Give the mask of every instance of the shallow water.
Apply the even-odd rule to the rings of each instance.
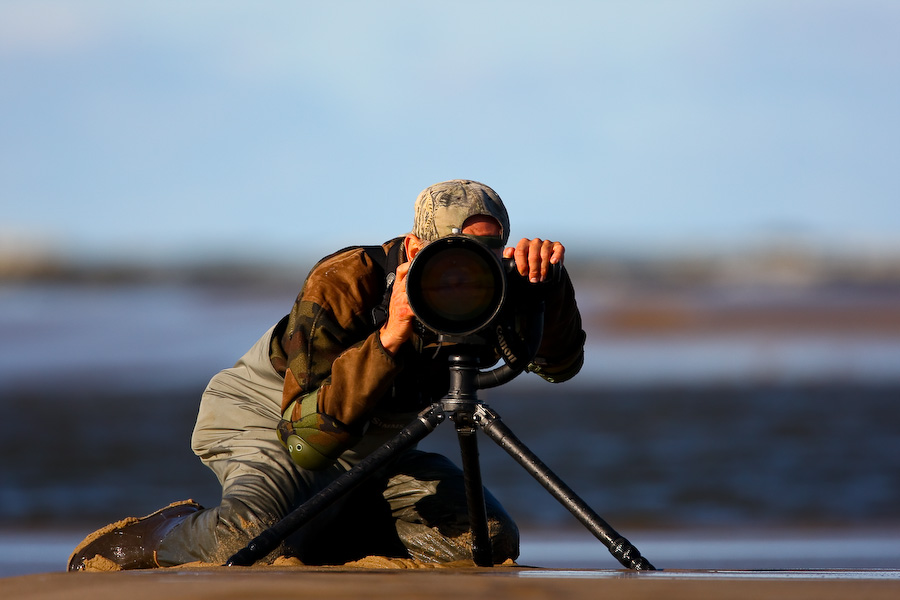
[[[667,576],[675,576],[671,571],[680,569],[703,570],[831,570],[835,577],[851,579],[853,569],[859,577],[867,570],[866,577],[900,578],[900,528],[892,531],[793,532],[787,531],[749,532],[740,530],[703,533],[687,530],[676,532],[635,531],[624,533],[657,568],[668,571]],[[613,576],[622,568],[599,541],[582,531],[557,533],[523,530],[519,565],[539,567],[550,571],[520,573],[524,577],[564,577],[572,569],[577,576],[593,576],[583,570],[590,570],[594,576]],[[7,532],[0,530],[0,577],[63,571],[71,551],[83,536],[77,532],[53,532],[49,531]],[[811,576],[824,577],[828,574],[819,573]]]
[[[683,569],[704,570],[709,569],[774,570],[809,569],[900,569],[900,527],[881,530],[823,530],[819,531],[722,529],[712,532],[688,530],[668,531],[620,530],[657,569]],[[598,569],[621,568],[603,545],[588,534],[573,531],[563,534],[532,533],[523,532],[521,564],[557,569]]]

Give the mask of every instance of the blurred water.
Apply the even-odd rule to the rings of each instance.
[[[89,383],[105,377],[107,385],[166,387],[176,387],[208,378],[223,367],[230,366],[257,337],[289,310],[297,290],[288,286],[266,289],[176,284],[82,285],[52,284],[0,285],[0,393],[11,387],[38,388],[51,371],[54,379]],[[585,368],[576,381],[581,385],[655,385],[671,383],[693,384],[728,382],[802,382],[820,380],[867,383],[900,381],[900,335],[869,330],[865,332],[726,332],[715,335],[648,335],[627,337],[589,330]],[[581,296],[578,302],[593,311],[598,303]],[[885,302],[900,303],[900,295],[890,294]],[[804,301],[829,303],[830,298],[812,298]]]
[[[101,379],[107,384],[132,389],[151,387],[157,389],[180,387],[209,377],[220,369],[231,365],[258,336],[290,310],[294,292],[280,289],[278,293],[244,292],[210,286],[170,284],[95,285],[50,284],[0,285],[0,393],[12,387],[40,390],[63,380],[69,385],[88,385]]]
[[[530,375],[482,395],[519,437],[604,518],[622,531],[679,528],[701,531],[772,527],[822,531],[897,530],[900,514],[900,340],[887,336],[854,337],[728,336],[690,339],[600,339],[590,342],[585,371],[573,382],[553,387]],[[123,516],[145,514],[175,499],[192,497],[208,505],[219,501],[216,480],[190,453],[189,440],[199,396],[209,377],[232,362],[289,308],[294,291],[243,293],[202,286],[164,285],[109,286],[43,285],[0,288],[0,465],[0,529],[39,527],[54,523],[85,532]],[[544,547],[528,549],[544,561],[562,533],[581,530],[572,517],[500,449],[479,436],[484,482],[526,529],[553,533]],[[456,459],[458,451],[452,427],[444,426],[422,444]]]

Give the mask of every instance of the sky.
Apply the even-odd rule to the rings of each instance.
[[[570,252],[667,250],[702,245],[713,248],[783,237],[836,247],[898,248],[900,221],[900,3],[891,0],[597,1],[311,2],[0,0],[0,249],[45,246],[77,257],[165,261],[226,256],[286,261],[352,244],[377,243],[410,231],[415,195],[431,183],[457,178],[480,180],[497,190],[511,212],[512,236],[563,240]]]

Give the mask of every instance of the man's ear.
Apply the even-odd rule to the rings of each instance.
[[[412,260],[415,256],[422,248],[424,244],[418,237],[410,233],[405,236],[404,241],[404,247],[408,260]]]

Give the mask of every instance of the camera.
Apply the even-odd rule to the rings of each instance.
[[[410,306],[420,324],[445,342],[475,346],[492,346],[507,365],[522,369],[534,358],[543,330],[543,301],[547,288],[559,279],[560,268],[553,264],[547,283],[531,284],[516,271],[514,259],[501,259],[494,251],[473,237],[462,235],[450,235],[431,242],[421,249],[411,262],[406,285]]]

